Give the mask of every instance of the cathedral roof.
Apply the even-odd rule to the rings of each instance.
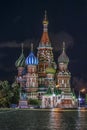
[[[52,92],[51,87],[48,87],[46,94],[48,95],[52,95]]]
[[[42,36],[40,41],[40,45],[43,46],[50,46],[50,40],[48,34],[48,23],[46,11],[45,12],[45,16],[43,22],[43,31]]]
[[[54,88],[54,94],[57,95],[61,94],[61,90],[60,90],[55,87]]]
[[[53,94],[57,95],[61,94],[61,90],[58,90],[55,86],[54,89],[54,94],[52,91],[51,87],[48,87],[46,94],[47,95],[53,95]]]
[[[16,62],[15,61],[15,66],[18,67],[24,67],[25,65],[25,57],[23,51],[23,43],[22,45],[22,52],[20,56]]]
[[[69,59],[65,52],[65,42],[63,42],[63,49],[62,53],[59,57],[58,59],[58,63],[68,63],[69,61]]]
[[[29,55],[28,56],[25,61],[26,65],[37,65],[38,63],[38,58],[34,55],[33,50],[33,44],[31,44],[31,51]]]

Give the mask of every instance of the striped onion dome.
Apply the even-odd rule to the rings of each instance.
[[[63,42],[63,49],[62,53],[59,57],[58,59],[58,63],[68,63],[69,61],[69,59],[65,52],[65,42]]]
[[[31,44],[31,52],[27,58],[26,57],[25,64],[28,65],[37,65],[38,63],[38,58],[36,57],[35,56],[33,52],[33,44]]]
[[[18,69],[18,67],[25,67],[25,57],[23,51],[23,43],[22,45],[22,52],[20,56],[16,62],[15,61],[15,65]]]

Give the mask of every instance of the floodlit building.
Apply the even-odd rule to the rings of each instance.
[[[77,100],[71,90],[70,82],[71,74],[68,69],[69,59],[67,55],[66,56],[65,46],[65,42],[63,42],[63,45],[62,52],[58,58],[58,62],[56,62],[54,61],[53,48],[52,48],[50,39],[48,33],[48,24],[47,15],[45,11],[45,16],[43,22],[43,32],[40,40],[39,45],[37,49],[37,58],[34,54],[33,49],[33,44],[31,44],[31,51],[27,57],[26,59],[23,52],[23,45],[22,48],[22,52],[20,56],[16,62],[15,65],[17,68],[18,72],[16,80],[20,85],[20,99],[19,104],[23,103],[27,104],[27,100],[32,99],[36,99],[41,100],[41,107],[44,108],[52,108],[56,107],[67,108],[72,108],[77,107]]]

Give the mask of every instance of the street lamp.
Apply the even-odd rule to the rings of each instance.
[[[80,94],[80,90],[79,92],[78,102],[79,100],[78,104],[79,103],[78,107],[79,106],[80,109],[80,101],[81,101]]]

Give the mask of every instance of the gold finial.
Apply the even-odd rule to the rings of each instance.
[[[24,44],[22,42],[21,44],[22,54],[23,52],[23,48]]]
[[[47,15],[47,11],[45,9],[45,14],[43,22],[43,24],[48,24]]]
[[[65,50],[65,42],[63,40],[63,53]]]
[[[33,43],[31,43],[31,51],[33,51]]]

